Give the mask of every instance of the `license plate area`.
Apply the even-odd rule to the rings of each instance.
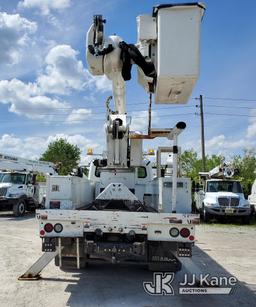
[[[43,238],[42,247],[42,251],[45,252],[54,252],[56,249],[56,243],[55,238]]]
[[[232,208],[225,208],[225,213],[228,214],[233,214],[234,213],[234,209]]]

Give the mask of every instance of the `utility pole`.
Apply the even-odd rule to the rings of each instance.
[[[152,134],[151,133],[151,119],[152,103],[152,93],[150,93],[149,96],[149,102],[148,117],[148,135]]]
[[[203,171],[206,171],[205,153],[205,143],[204,126],[204,121],[203,104],[203,96],[201,95],[199,96],[200,104],[200,111],[201,127],[201,145],[202,157],[202,161]]]

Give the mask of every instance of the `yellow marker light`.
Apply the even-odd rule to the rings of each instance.
[[[154,156],[155,154],[155,153],[154,149],[149,149],[148,151],[148,155],[150,155]]]
[[[93,155],[93,149],[92,148],[88,148],[87,153],[87,155]]]

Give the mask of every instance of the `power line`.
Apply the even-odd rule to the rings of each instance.
[[[225,113],[215,113],[205,112],[204,114],[210,115],[225,116],[232,116],[245,117],[249,117],[256,118],[256,114],[254,117],[254,115],[242,114],[235,114],[227,113],[229,114]]]
[[[56,113],[43,113],[37,112],[36,115],[49,116],[56,116],[75,115],[80,115],[77,113],[66,112]],[[163,107],[158,109],[154,109],[152,110],[158,112],[162,110],[180,109],[185,107],[186,108],[194,108],[194,106],[182,106],[178,107],[174,107],[170,109],[170,107]],[[242,106],[232,106],[233,109],[241,109],[256,110],[256,107]],[[230,106],[221,106],[210,104],[206,104],[205,107],[211,107],[226,108],[230,108]],[[88,113],[88,115],[93,115],[106,114],[106,111],[102,112],[92,113]],[[142,109],[140,110],[134,110],[133,112],[137,111],[142,112],[146,112],[149,110]],[[67,110],[75,110],[77,109],[71,108],[67,108]],[[62,110],[62,108],[57,108],[53,110]],[[22,109],[22,111],[27,110],[31,110],[29,109]],[[198,107],[198,105],[195,106]]]
[[[104,105],[100,106],[78,106],[62,108],[55,108],[52,110],[70,110],[87,109],[100,109],[104,108]],[[157,110],[170,109],[168,110],[176,109],[191,108],[195,107],[190,105],[182,106],[175,106],[170,104],[168,107],[165,107],[159,106]],[[147,106],[147,104],[143,103],[136,103],[134,104],[127,104],[127,106],[132,105],[145,105],[146,108]],[[21,112],[22,111],[31,110],[31,108],[22,108]],[[46,108],[40,107],[42,108],[38,107],[37,110],[42,110]],[[105,112],[101,112],[105,114],[106,114],[107,110],[105,108]],[[144,111],[144,109],[140,110],[133,110],[136,111]]]
[[[214,97],[204,96],[204,99],[209,100],[216,100],[231,101],[243,101],[252,102],[256,102],[256,99],[239,98],[235,98],[219,97]],[[196,100],[198,98],[196,97],[194,98],[192,98]]]
[[[53,116],[58,115],[62,116],[69,115],[81,115],[78,113],[72,113],[70,112],[66,113],[68,112],[63,113],[65,112],[57,113],[41,113],[37,112],[36,115],[41,115],[45,116],[47,115],[51,116],[49,115],[55,115]],[[107,112],[106,110],[105,112],[89,113],[86,115],[91,115],[106,114]],[[166,109],[170,110],[170,108],[166,107],[164,107],[160,109],[153,109],[153,111],[155,111],[168,110]],[[140,109],[142,110],[135,110],[131,112],[137,112],[135,111],[142,112],[148,112],[148,110],[144,109]],[[194,106],[193,106],[187,106],[185,107],[194,108]],[[176,107],[179,108],[183,108],[181,107]],[[25,110],[23,109],[22,109],[23,111]],[[172,108],[175,109],[177,108]],[[128,115],[129,117],[129,114]]]
[[[89,117],[85,119],[80,120],[82,119],[72,120],[66,121],[66,119],[61,120],[42,118],[36,118],[37,122],[40,121],[45,123],[49,122],[53,123],[54,122],[58,123],[79,122],[98,121],[104,121],[105,118],[91,118]],[[256,118],[256,115],[241,114],[221,113],[204,112],[204,114],[208,115],[219,116],[228,116],[243,117]],[[196,113],[173,113],[171,114],[164,114],[156,115],[155,118],[159,118],[175,116],[200,115]],[[137,119],[141,118],[145,119],[145,116],[133,116],[132,119]],[[0,119],[0,122],[10,122],[10,119]],[[64,116],[66,114],[55,114],[56,115],[62,115]],[[98,115],[96,114],[90,114],[90,116],[93,115]],[[51,115],[55,115],[53,114],[51,114]]]
[[[243,106],[222,106],[210,104],[205,104],[205,107],[212,107],[225,108],[229,108],[231,107],[235,109],[249,109],[253,110],[255,109],[256,111],[256,105],[255,107]]]
[[[79,122],[96,121],[104,121],[105,118],[88,118],[81,120],[81,119],[65,121],[65,120],[46,119],[40,118],[36,118],[37,121],[42,121],[47,123],[48,122],[60,122],[62,123],[67,122],[65,123],[72,122]],[[178,114],[172,114],[158,115],[154,118],[163,117],[178,116],[183,115],[181,116],[188,115],[195,115],[195,113],[180,113]],[[145,119],[145,116],[133,116],[132,119],[136,119],[141,118]],[[10,119],[0,119],[0,122],[8,121],[9,123]]]

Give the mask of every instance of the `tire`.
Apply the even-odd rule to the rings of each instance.
[[[208,222],[210,221],[210,215],[206,210],[204,206],[203,205],[202,212],[202,216],[203,222],[207,223]]]
[[[36,207],[34,206],[29,206],[27,209],[27,211],[34,213],[36,209]]]
[[[246,225],[249,224],[250,224],[251,219],[251,215],[246,216],[242,217],[242,224]]]
[[[13,213],[15,217],[23,216],[25,214],[26,208],[26,204],[24,200],[22,199],[23,200],[19,200],[13,207]]]
[[[76,257],[62,257],[62,265],[60,269],[64,271],[67,270],[72,269],[77,270],[77,261]],[[84,269],[87,268],[88,264],[87,259],[86,257],[80,257],[80,269]],[[58,254],[55,258],[55,266],[59,266],[59,257]]]

